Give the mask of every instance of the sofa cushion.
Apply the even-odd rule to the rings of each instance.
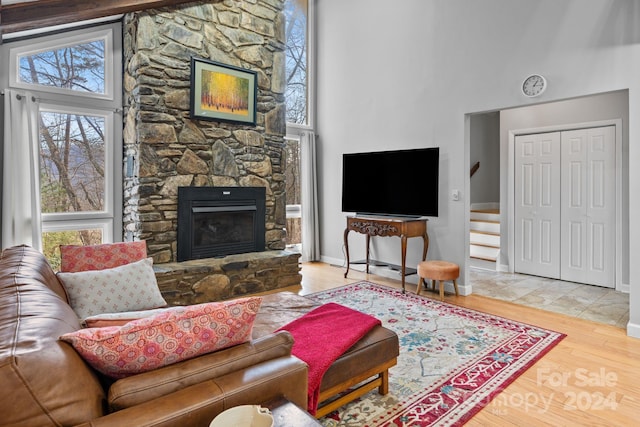
[[[268,361],[281,360],[291,355],[291,349],[293,345],[293,337],[287,331],[280,331],[242,344],[170,365],[151,371],[120,379],[114,382],[109,389],[108,396],[109,409],[116,411],[130,407],[176,392],[182,388],[205,382],[237,372],[242,372],[254,366],[259,366]],[[306,387],[303,400],[306,405]]]
[[[146,241],[135,241],[131,242],[122,242],[94,245],[60,245],[61,257],[61,264],[60,271],[65,272],[75,272],[91,270],[100,270],[116,267],[147,258],[146,245]]]
[[[254,320],[262,300],[262,297],[250,297],[236,300],[208,303],[169,310],[154,316],[132,321],[121,327],[89,328],[62,335],[61,339],[72,344],[85,360],[97,370],[112,378],[122,378],[133,374],[150,371],[161,367],[245,342],[250,339]]]
[[[58,276],[62,282],[69,296],[70,305],[81,319],[101,313],[120,312],[157,308],[167,305],[159,290],[152,264],[152,258],[147,258],[142,260],[110,269],[86,271],[71,273],[59,272]]]

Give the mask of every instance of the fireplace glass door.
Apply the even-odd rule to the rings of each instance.
[[[193,246],[192,250],[194,258],[201,258],[202,254],[217,256],[223,254],[253,251],[255,247],[254,225],[256,213],[256,206],[214,206],[212,207],[194,207],[192,217]]]

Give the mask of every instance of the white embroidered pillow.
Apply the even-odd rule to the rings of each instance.
[[[58,275],[68,293],[71,306],[81,320],[98,314],[150,309],[166,306],[167,304],[160,292],[153,269],[153,261],[151,257],[136,262],[109,269],[69,273],[60,271]]]

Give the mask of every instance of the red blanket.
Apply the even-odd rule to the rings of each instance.
[[[328,303],[309,312],[279,329],[289,331],[295,339],[292,351],[294,355],[307,363],[309,367],[308,396],[308,411],[314,416],[317,409],[320,385],[323,376],[331,364],[375,326],[382,323],[374,317],[335,303]]]

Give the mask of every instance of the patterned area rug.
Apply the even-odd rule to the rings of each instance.
[[[486,405],[503,389],[525,371],[564,338],[563,334],[446,303],[366,281],[306,296],[319,303],[335,302],[372,315],[380,319],[383,325],[398,334],[401,347],[397,365],[390,370],[389,395],[381,396],[375,391],[368,394],[319,420],[325,426],[447,426],[462,425]]]

